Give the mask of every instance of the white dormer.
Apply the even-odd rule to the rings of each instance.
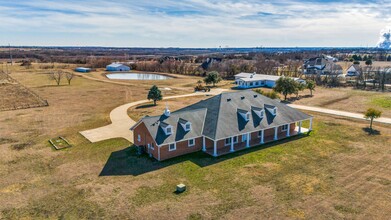
[[[278,115],[277,114],[277,107],[276,106],[268,105],[265,104],[265,108],[274,116]]]
[[[263,108],[253,107],[252,108],[252,109],[256,115],[260,118],[263,118],[265,113],[264,109]]]
[[[160,122],[160,127],[162,128],[166,135],[171,135],[173,133],[173,129],[172,126],[164,122]]]
[[[239,114],[243,117],[244,120],[249,121],[250,119],[250,112],[249,112],[245,110],[239,109],[237,110]]]
[[[190,131],[191,129],[191,122],[188,121],[184,119],[180,118],[178,122],[179,122],[185,131]]]

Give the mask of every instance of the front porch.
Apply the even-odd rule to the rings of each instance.
[[[242,150],[263,145],[269,143],[277,141],[294,136],[305,134],[309,133],[312,129],[312,118],[310,121],[310,128],[306,128],[302,127],[302,122],[297,122],[295,127],[293,131],[287,130],[289,131],[277,133],[278,127],[273,128],[275,131],[273,135],[265,135],[265,130],[261,131],[262,135],[256,138],[252,138],[248,141],[242,142],[237,141],[236,143],[222,146],[218,146],[217,141],[214,141],[214,146],[208,147],[204,147],[203,151],[212,156],[216,157]],[[248,133],[247,138],[252,137],[251,133]],[[239,140],[240,135],[236,138]],[[232,140],[233,142],[233,137]]]

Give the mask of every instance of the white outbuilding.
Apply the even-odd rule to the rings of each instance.
[[[277,80],[283,76],[280,76],[270,75],[251,73],[240,73],[236,75],[235,76],[235,83],[237,86],[237,88],[244,89],[261,87],[265,87],[274,88]],[[292,78],[296,81],[303,83],[305,81],[298,79],[300,78]]]
[[[106,70],[109,71],[113,72],[116,71],[130,71],[131,68],[123,64],[119,63],[114,63],[110,64],[111,65],[106,66]]]

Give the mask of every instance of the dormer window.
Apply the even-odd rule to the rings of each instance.
[[[238,113],[242,116],[244,120],[249,121],[250,119],[250,112],[246,111],[247,110],[238,109]]]
[[[274,116],[278,115],[277,114],[277,107],[276,106],[268,105],[265,104],[265,108]]]
[[[184,119],[180,118],[178,122],[179,122],[185,131],[190,131],[191,129],[191,123],[188,121]]]
[[[166,133],[167,135],[171,135],[172,133],[172,127],[171,126],[166,128]]]
[[[166,135],[171,135],[173,133],[172,128],[172,126],[164,122],[160,122],[160,127],[162,128]]]
[[[252,109],[256,115],[260,118],[263,118],[264,116],[264,109],[262,108],[252,106]]]

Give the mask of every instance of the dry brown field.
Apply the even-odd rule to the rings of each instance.
[[[136,151],[127,140],[114,139],[92,144],[80,135],[79,131],[109,124],[109,111],[122,104],[146,98],[147,91],[152,82],[130,82],[127,86],[76,77],[68,87],[65,82],[60,86],[55,86],[54,82],[48,79],[46,70],[37,67],[28,70],[21,68],[12,73],[17,80],[50,102],[50,107],[0,112],[0,192],[0,219],[195,219],[237,219],[241,218],[308,219],[387,219],[391,211],[390,200],[391,175],[389,171],[391,166],[391,126],[375,124],[378,135],[368,135],[365,130],[368,122],[315,114],[314,132],[307,136],[258,147],[217,158],[213,158],[201,152],[159,163],[145,156],[137,156]],[[172,94],[190,92],[196,78],[189,78],[188,82],[159,82],[161,87],[173,87]],[[61,135],[68,139],[73,147],[58,152],[51,148],[47,140]],[[194,97],[167,101],[173,110],[207,97]],[[130,109],[138,117],[145,113],[158,114],[166,104],[160,101],[157,107]],[[185,183],[188,189],[184,194],[173,194],[177,183]],[[320,89],[315,92],[314,102],[321,93]]]

